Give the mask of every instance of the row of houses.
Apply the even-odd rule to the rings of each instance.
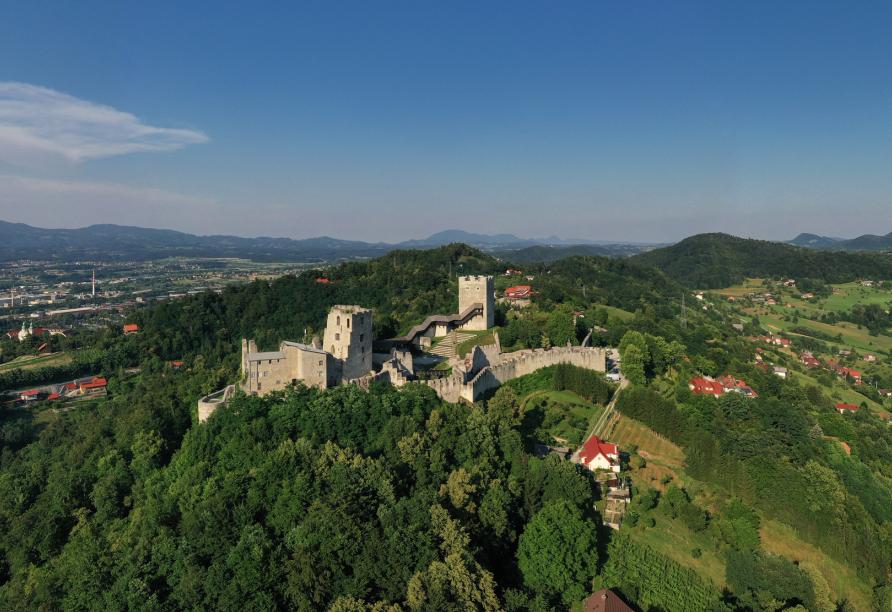
[[[716,378],[706,376],[696,377],[691,379],[688,384],[690,390],[696,395],[710,395],[718,397],[727,393],[738,393],[747,397],[754,398],[758,397],[758,393],[743,380],[734,377],[730,375],[726,375]]]
[[[788,348],[791,346],[791,339],[774,334],[770,334],[763,336],[757,336],[750,339],[756,342],[763,342],[770,345]]]
[[[39,401],[49,401],[93,395],[105,394],[108,382],[106,378],[99,376],[91,376],[56,385],[43,388],[26,390],[19,393],[19,400],[28,403]]]

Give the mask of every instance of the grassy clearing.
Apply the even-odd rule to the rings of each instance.
[[[768,551],[799,562],[806,561],[817,567],[824,576],[837,599],[847,599],[854,610],[871,610],[872,593],[869,585],[859,578],[856,572],[828,556],[817,548],[799,539],[790,527],[775,521],[763,521],[761,532],[762,547]]]
[[[0,372],[7,371],[20,368],[26,370],[41,367],[63,365],[71,362],[73,356],[63,353],[56,353],[54,354],[40,357],[36,356],[23,356],[4,364],[0,365]]]
[[[583,438],[603,409],[591,403],[571,391],[537,390],[522,398],[521,405],[524,415],[521,428],[524,436],[541,443],[550,444],[556,443],[577,446],[582,442]]]
[[[603,305],[597,307],[602,308],[607,311],[609,319],[615,319],[621,321],[628,321],[634,318],[634,313],[615,307]]]
[[[837,291],[821,304],[825,311],[842,311],[849,310],[855,305],[859,304],[864,305],[877,304],[888,308],[892,302],[892,288],[880,288],[864,287],[857,283],[832,285]]]
[[[816,386],[826,391],[830,391],[830,396],[834,399],[844,402],[859,405],[864,401],[870,409],[882,415],[888,415],[887,410],[883,406],[871,399],[855,391],[842,382],[835,380],[833,386],[829,388],[811,376],[791,370],[790,375],[791,379],[795,379],[801,384],[808,386]]]
[[[715,293],[723,296],[742,297],[752,293],[762,293],[769,290],[764,285],[762,279],[754,278],[752,279],[747,279],[741,284],[722,289],[712,290]]]

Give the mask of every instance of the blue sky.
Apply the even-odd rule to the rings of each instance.
[[[395,241],[454,227],[480,232],[609,240],[669,241],[706,230],[783,240],[803,231],[845,236],[892,232],[892,4],[821,2],[415,2],[213,3],[153,2],[6,3],[0,23],[0,219],[51,227],[74,227],[100,222],[166,227],[192,232],[303,237],[326,234],[346,238]]]

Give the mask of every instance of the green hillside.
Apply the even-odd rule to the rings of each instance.
[[[844,283],[860,278],[892,278],[892,257],[878,254],[836,252],[812,250],[781,243],[741,238],[720,233],[694,235],[671,246],[636,255],[631,259],[637,263],[658,268],[671,278],[689,287],[702,289],[727,287],[741,282],[746,278],[760,277],[777,278],[811,278],[833,283]]]

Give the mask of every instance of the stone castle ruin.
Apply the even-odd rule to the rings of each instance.
[[[459,306],[457,314],[430,316],[403,336],[380,341],[377,345],[384,353],[373,353],[372,311],[357,305],[336,305],[330,310],[322,341],[315,337],[311,344],[283,341],[277,351],[259,352],[253,340],[243,339],[242,348],[240,389],[247,394],[262,396],[298,383],[323,389],[346,383],[352,383],[366,388],[374,381],[386,381],[396,386],[417,382],[430,386],[447,402],[476,401],[508,380],[560,363],[567,363],[597,371],[606,372],[606,349],[587,346],[588,337],[580,347],[570,346],[502,353],[497,333],[493,344],[475,347],[465,358],[453,357],[448,361],[452,372],[441,378],[419,379],[414,356],[430,347],[432,340],[458,330],[484,331],[494,326],[494,286],[492,276],[465,276],[458,279]],[[229,386],[198,401],[199,422],[203,422],[235,393],[236,385]]]
[[[315,339],[313,344],[304,344],[287,341],[280,342],[279,351],[259,352],[253,340],[243,339],[241,367],[242,381],[241,388],[248,394],[263,395],[280,390],[299,381],[310,387],[326,388],[364,376],[372,370],[372,311],[359,306],[336,305],[330,309],[322,343]]]

